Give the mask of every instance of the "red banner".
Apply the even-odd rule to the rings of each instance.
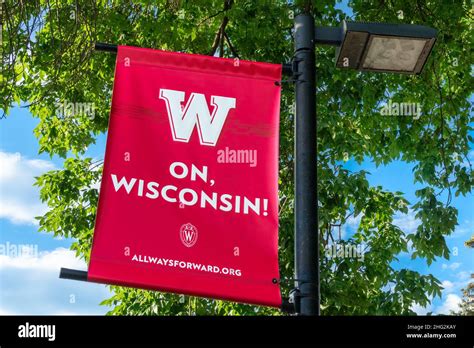
[[[281,303],[278,262],[278,148],[281,65],[120,46],[118,50],[111,112],[104,165],[88,279],[92,281],[279,307]]]

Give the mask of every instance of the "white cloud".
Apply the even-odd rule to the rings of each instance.
[[[429,312],[432,312],[432,307],[433,306],[429,305],[426,307],[422,307],[422,306],[418,304],[415,304],[411,306],[411,310],[418,314],[419,315],[425,315]]]
[[[360,224],[360,222],[363,216],[363,214],[359,214],[359,215],[355,217],[352,215],[347,219],[345,224],[341,227],[341,239],[345,239],[345,238],[353,235],[357,230]],[[337,227],[334,227],[335,231],[337,231]]]
[[[447,239],[462,238],[460,237],[465,238],[468,234],[474,231],[474,221],[470,220],[464,220],[460,225],[456,226],[454,232],[448,236],[447,235]]]
[[[462,275],[462,279],[459,277],[453,281],[447,280],[442,281],[442,286],[443,288],[441,301],[444,301],[441,305],[437,306],[434,311],[435,314],[450,314],[450,310],[457,311],[459,310],[459,303],[461,303],[462,290],[469,284],[470,280],[469,278],[464,278],[464,271],[457,273]]]
[[[54,164],[48,161],[36,159],[28,159],[24,157],[19,153],[0,152],[0,218],[4,218],[15,224],[38,224],[34,217],[42,215],[46,212],[46,206],[39,201],[39,189],[33,185],[35,181],[35,177],[55,168]]]
[[[73,251],[63,248],[58,248],[52,251],[41,252],[36,256],[31,252],[24,252],[18,257],[12,257],[5,255],[0,255],[0,269],[8,268],[21,269],[28,269],[42,271],[57,271],[58,267],[79,268],[85,267],[84,262],[76,258]]]
[[[397,226],[403,231],[408,234],[410,234],[415,233],[418,227],[421,223],[420,220],[415,217],[416,213],[412,210],[410,209],[407,214],[399,213],[395,214],[393,221],[393,224]]]
[[[424,307],[419,304],[416,303],[411,305],[410,309],[419,315],[427,315],[427,313],[431,312],[432,314],[434,306],[433,306],[432,300],[433,302],[433,296],[428,296],[429,303]]]
[[[455,270],[461,266],[461,263],[457,262],[452,262],[454,263],[450,263],[449,265],[445,263],[442,264],[442,269],[444,270],[449,269],[454,271]]]
[[[418,227],[422,223],[415,217],[416,213],[410,209],[407,214],[401,213],[400,212],[396,213],[393,219],[393,224],[397,226],[406,234],[411,234],[415,233]],[[407,252],[403,252],[399,253],[398,257],[410,257],[414,250],[413,247],[413,242],[410,240],[408,240],[407,245]]]
[[[448,280],[446,280],[442,282],[442,286],[445,292],[449,292],[453,290],[453,288],[454,284],[450,281]]]
[[[462,301],[461,297],[455,294],[448,294],[445,301],[444,301],[442,305],[436,307],[435,312],[437,314],[450,314],[452,310],[453,311],[455,312],[459,310],[459,306]]]
[[[451,310],[455,312],[459,310],[459,305],[462,301],[461,297],[457,294],[460,294],[463,287],[467,286],[468,281],[458,282],[454,281],[444,280],[441,285],[444,289],[442,291],[441,304],[435,306],[433,303],[429,304],[425,307],[420,306],[422,305],[416,304],[412,305],[411,308],[418,315],[425,315],[430,312],[437,314],[451,314]],[[433,301],[433,298],[430,298],[430,301]]]
[[[470,278],[471,276],[469,272],[465,271],[460,271],[462,272],[457,273],[457,275],[456,275],[459,280],[465,280]]]
[[[348,218],[346,223],[352,228],[357,229],[360,223],[361,219],[363,216],[363,214],[359,214],[359,215],[355,217],[352,215]]]
[[[103,314],[110,309],[104,306],[98,306],[101,301],[111,296],[105,285],[69,280],[59,279],[59,271],[61,267],[77,269],[86,269],[86,263],[75,258],[74,252],[63,248],[58,248],[52,251],[42,252],[38,256],[24,255],[13,257],[4,255],[0,255],[0,314],[21,315],[48,315],[71,314]]]
[[[396,213],[393,220],[393,224],[397,226],[405,232],[405,233],[410,234],[415,233],[417,229],[421,224],[421,221],[415,217],[416,213],[415,211],[410,209],[407,214],[400,213]],[[460,225],[456,226],[455,231],[446,238],[451,239],[455,238],[464,237],[474,230],[474,221],[470,220],[464,220]]]

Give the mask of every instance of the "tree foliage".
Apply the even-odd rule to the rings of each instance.
[[[453,314],[469,316],[474,316],[474,282],[472,281],[467,284],[465,288],[462,289],[462,295],[463,293],[462,301],[459,306],[459,311]],[[469,240],[465,242],[465,246],[469,248],[474,248],[474,233]],[[474,278],[474,274],[471,274],[471,278]]]
[[[470,193],[474,183],[474,173],[467,155],[472,144],[473,118],[468,101],[474,87],[469,68],[472,62],[471,6],[468,1],[350,0],[355,20],[380,22],[425,24],[439,30],[438,40],[423,73],[419,76],[366,73],[336,69],[334,65],[334,47],[317,47],[318,167],[318,183],[313,184],[319,195],[319,219],[322,311],[324,315],[347,314],[414,314],[410,307],[415,304],[427,305],[431,297],[441,295],[440,281],[429,274],[424,275],[407,268],[394,267],[399,253],[410,252],[413,259],[422,258],[429,264],[438,258],[450,258],[445,237],[452,233],[457,223],[457,211],[452,205],[452,197]],[[93,52],[93,43],[102,42],[279,63],[289,61],[293,55],[293,16],[303,11],[311,11],[318,25],[337,25],[348,16],[335,7],[335,0],[320,0],[304,4],[298,1],[202,0],[198,1],[34,0],[5,0],[4,11],[3,59],[0,92],[2,109],[6,115],[13,104],[22,101],[39,123],[35,130],[41,152],[66,158],[62,169],[49,172],[38,178],[37,184],[41,189],[41,199],[49,205],[49,211],[39,219],[40,230],[75,239],[71,247],[81,258],[89,259],[98,193],[95,185],[100,179],[102,161],[94,162],[84,154],[99,134],[106,133],[111,102],[115,57],[111,54]],[[109,314],[211,314],[220,315],[277,314],[274,309],[112,286],[113,296],[103,303],[113,306]],[[293,177],[294,173],[293,140],[293,85],[285,82],[282,94],[280,148],[280,263],[284,296],[288,293],[293,275]],[[369,186],[367,171],[352,172],[343,166],[348,159],[372,161],[377,166],[400,160],[413,164],[413,180],[419,187],[416,202],[408,202],[402,192],[391,192],[381,186]],[[346,223],[349,218],[362,218],[357,232],[343,243],[366,245],[364,260],[328,258],[323,249],[338,237],[333,226]],[[421,102],[423,113],[419,119],[380,116],[380,105],[390,99],[394,102]],[[57,111],[57,102],[95,102],[95,116],[62,117]],[[413,234],[395,224],[394,214],[413,212],[422,223]]]

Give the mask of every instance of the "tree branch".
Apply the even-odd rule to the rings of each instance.
[[[238,53],[234,47],[231,43],[229,38],[225,30],[224,33],[223,32],[225,38],[232,53],[235,57],[240,59],[240,57]]]
[[[223,34],[226,26],[229,20],[227,16],[224,16],[224,17],[218,31],[217,32],[214,39],[209,55],[213,56],[216,52],[216,51],[219,46],[219,45],[223,39]],[[233,0],[224,0],[224,8],[222,12],[226,12],[231,8],[233,4]]]
[[[220,27],[215,36],[209,55],[213,56],[216,52],[217,48],[218,48],[221,41],[222,34],[228,22],[228,18],[226,15],[223,19],[223,20]]]

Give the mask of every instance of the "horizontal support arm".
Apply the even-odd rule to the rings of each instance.
[[[317,44],[339,46],[341,45],[342,41],[343,32],[341,27],[320,27],[316,26],[315,29],[315,44]]]
[[[77,270],[65,268],[61,268],[59,278],[80,281],[88,281],[88,273],[87,271]],[[282,303],[280,308],[283,312],[288,313],[294,313],[294,306],[293,304],[289,302],[287,298],[283,298]]]
[[[61,268],[59,278],[63,279],[67,279],[81,281],[88,281],[88,272],[86,271],[77,270],[65,268]]]
[[[118,49],[117,45],[104,43],[97,42],[96,44],[95,42],[95,50],[100,51],[105,51],[110,52],[117,53],[117,49]]]

